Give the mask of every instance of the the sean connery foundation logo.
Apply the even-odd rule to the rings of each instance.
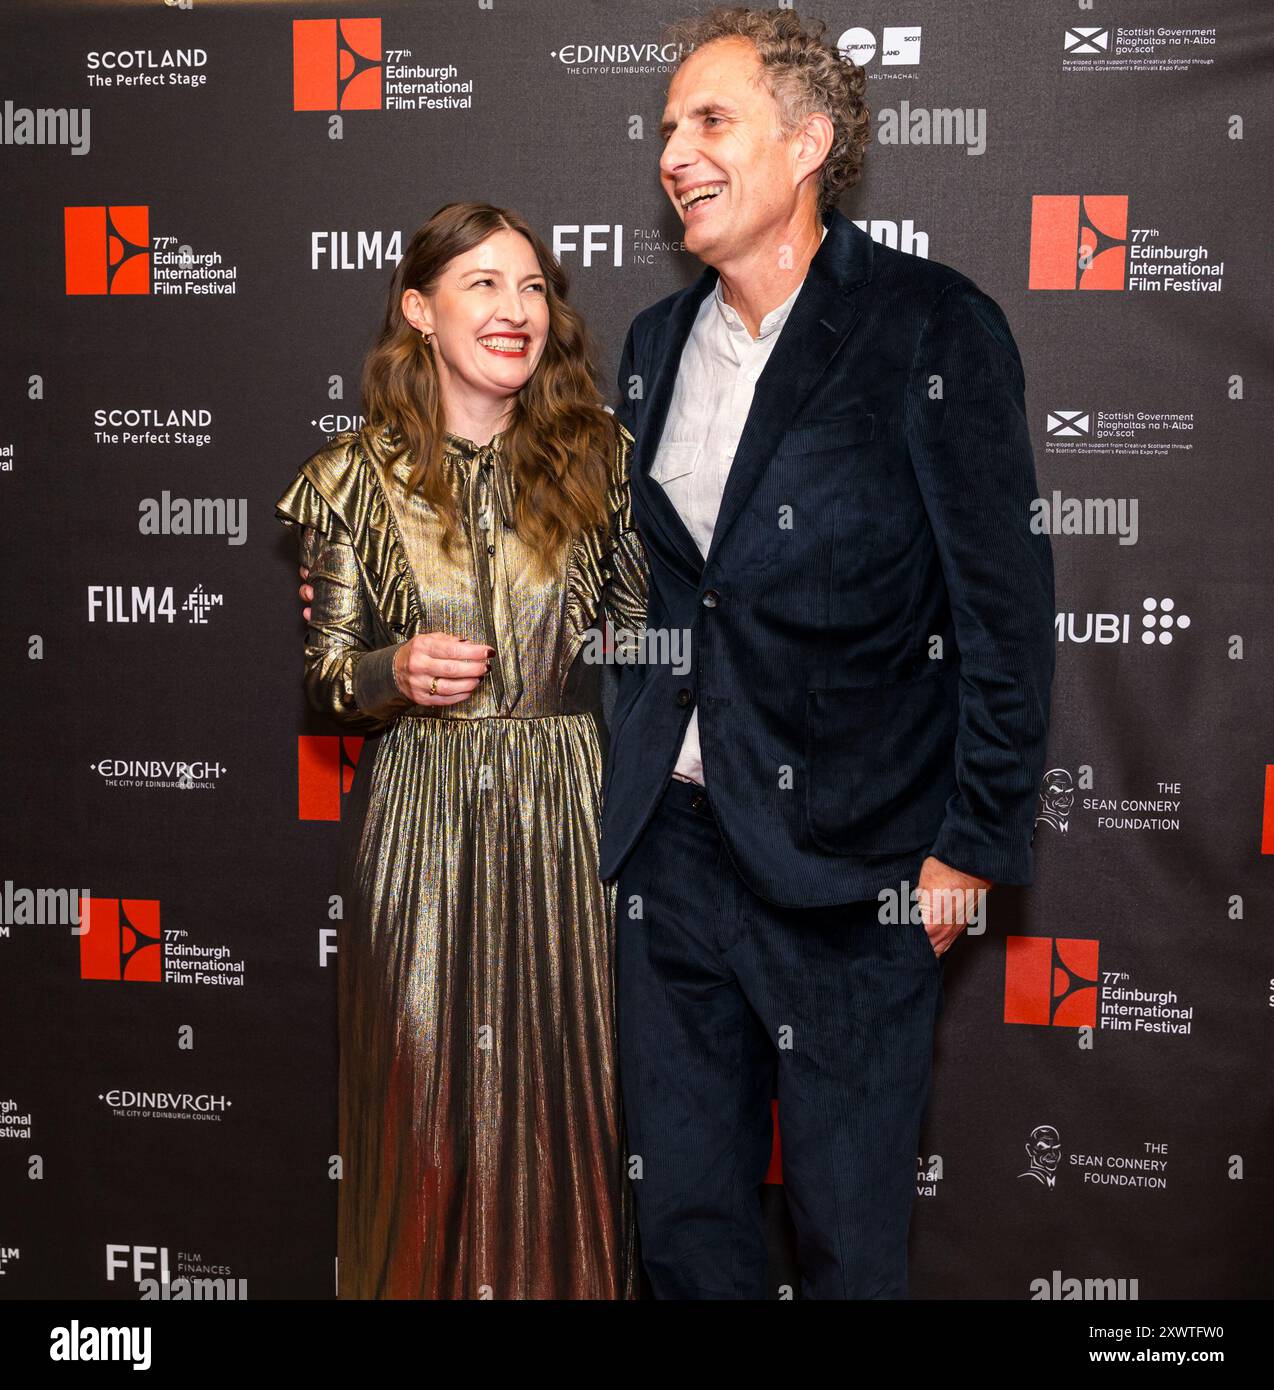
[[[1047,825],[1064,834],[1069,828],[1069,818],[1075,802],[1075,788],[1073,775],[1066,768],[1055,768],[1048,771],[1043,778],[1039,795],[1039,812],[1034,823]]]
[[[1018,1174],[1019,1179],[1029,1179],[1049,1189],[1054,1188],[1061,1159],[1061,1146],[1058,1131],[1051,1124],[1034,1127],[1025,1146],[1028,1162],[1026,1169]]]

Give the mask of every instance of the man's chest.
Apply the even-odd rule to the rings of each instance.
[[[772,343],[699,341],[693,334],[683,351],[668,410],[651,470],[651,478],[660,484],[700,549],[706,554],[735,454],[752,406],[757,381],[769,356]]]

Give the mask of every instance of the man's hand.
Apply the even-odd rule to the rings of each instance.
[[[929,855],[922,866],[917,887],[918,908],[936,956],[941,956],[970,922],[981,920],[981,909],[985,902],[979,894],[994,886],[991,881],[964,873]]]

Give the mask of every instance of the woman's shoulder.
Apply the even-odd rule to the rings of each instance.
[[[302,464],[301,472],[318,485],[333,488],[346,488],[360,480],[370,460],[381,456],[385,450],[387,436],[383,429],[365,424],[356,431],[343,431],[334,435]]]
[[[344,431],[334,435],[302,463],[292,483],[276,504],[276,512],[282,520],[290,520],[331,533],[333,518],[347,531],[353,531],[355,518],[366,513],[369,486],[368,463],[377,448],[380,432],[366,425],[357,431]]]
[[[383,464],[399,451],[396,434],[389,426],[364,423],[358,430],[343,431],[333,435],[304,462],[301,471],[316,481],[329,480],[334,483],[347,483],[360,477],[370,464]]]

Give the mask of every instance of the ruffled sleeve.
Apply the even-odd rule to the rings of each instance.
[[[303,469],[275,505],[275,516],[286,524],[312,528],[331,538],[350,542],[351,535]]]
[[[644,549],[634,525],[631,501],[629,474],[631,450],[635,437],[617,419],[616,424],[616,446],[608,499],[608,508],[611,516],[610,551],[604,566],[603,602],[605,610],[615,627],[635,631],[644,627],[647,609],[648,567]]]
[[[345,726],[367,732],[378,732],[415,703],[400,692],[394,679],[393,658],[399,644],[377,647],[377,620],[349,528],[307,474],[308,462],[274,506],[277,520],[297,528],[299,561],[309,570],[308,582],[315,590],[304,650],[304,685],[310,705]]]

